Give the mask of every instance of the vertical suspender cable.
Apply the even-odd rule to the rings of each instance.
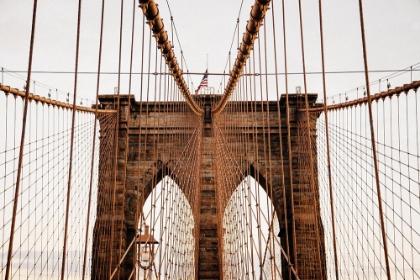
[[[87,216],[86,226],[85,245],[83,264],[82,273],[82,280],[86,279],[85,278],[86,267],[87,255],[88,241],[89,235],[90,215],[91,201],[93,182],[93,177],[95,156],[96,134],[97,125],[98,117],[98,100],[99,92],[100,78],[102,55],[103,32],[104,20],[104,10],[105,0],[102,0],[101,19],[100,37],[99,48],[98,67],[97,76],[96,93],[95,110],[94,127],[93,132],[91,164],[90,182],[88,203]]]
[[[117,176],[118,176],[117,168],[118,164],[118,157],[119,135],[120,109],[120,93],[121,71],[121,56],[122,36],[123,16],[123,12],[124,2],[125,1],[121,0],[120,13],[119,47],[119,61],[118,74],[117,97],[117,118],[115,127],[114,158],[114,165],[113,169],[114,174],[113,183],[112,208],[112,214],[115,215],[116,203]],[[112,220],[111,225],[110,252],[109,274],[111,279],[112,272],[113,250],[115,223],[116,222]]]
[[[150,27],[154,34],[159,48],[164,56],[170,72],[174,79],[183,96],[187,103],[190,107],[197,115],[201,115],[203,111],[194,100],[191,95],[183,77],[182,72],[175,57],[172,47],[168,39],[168,36],[164,28],[163,22],[159,14],[159,10],[156,3],[152,0],[139,0],[140,6],[149,23]]]
[[[120,32],[119,51],[119,58],[118,81],[118,91],[120,94],[121,82],[121,75],[122,53],[123,31],[124,9],[124,1],[122,1],[121,6]],[[128,124],[126,129],[125,136],[125,148],[124,157],[125,155],[124,161],[125,165],[123,173],[123,178],[126,178],[127,172],[127,164],[129,149],[128,150],[130,130],[130,125]],[[118,264],[122,262],[123,254],[124,250],[122,249],[123,239],[123,235],[120,234],[119,245],[119,251]],[[126,183],[127,180],[123,180],[123,196],[125,195]],[[122,202],[122,209],[125,209],[125,200],[123,197]],[[120,220],[121,228],[125,227],[124,226],[124,220]],[[120,270],[118,270],[118,279],[120,279]],[[133,21],[134,19],[134,13],[133,15]],[[131,58],[130,60],[130,66],[131,64]],[[133,8],[135,11],[135,6]],[[116,167],[117,169],[117,164]]]
[[[77,89],[78,73],[79,50],[80,40],[80,34],[81,12],[81,8],[82,0],[79,0],[78,5],[78,15],[77,30],[76,49],[75,68],[74,89],[73,98],[72,121],[70,149],[69,162],[69,169],[67,189],[66,208],[65,224],[64,235],[63,253],[62,257],[61,278],[63,280],[64,278],[67,246],[68,218],[69,220],[70,195],[71,191],[72,167],[73,152],[74,142],[74,130],[75,126],[76,106]]]
[[[242,74],[243,69],[249,56],[254,44],[255,39],[256,39],[261,25],[264,18],[270,2],[270,0],[256,0],[254,4],[251,9],[250,18],[247,24],[245,32],[241,43],[238,48],[238,54],[233,67],[230,73],[230,77],[228,83],[220,100],[216,106],[212,109],[213,115],[218,115],[223,109],[230,98],[235,88],[238,81]]]
[[[319,10],[320,32],[321,56],[322,69],[323,91],[324,109],[326,132],[326,139],[327,161],[327,165],[329,181],[329,186],[330,200],[332,221],[333,239],[334,255],[335,269],[335,273],[336,279],[339,279],[338,274],[338,266],[337,249],[336,240],[335,219],[334,204],[332,184],[331,163],[330,152],[329,133],[328,116],[326,90],[325,65],[324,48],[323,31],[322,8],[322,0],[319,0]]]
[[[367,58],[366,43],[365,36],[364,21],[362,0],[359,0],[359,6],[360,20],[362,40],[365,75],[366,89],[368,102],[369,116],[370,127],[372,148],[373,157],[375,172],[376,185],[377,191],[379,212],[381,224],[381,228],[382,238],[384,249],[384,255],[386,264],[386,268],[387,278],[391,280],[388,252],[387,239],[385,229],[385,224],[382,203],[381,189],[380,186],[378,164],[377,153],[373,123],[372,102],[371,98]]]
[[[10,278],[11,262],[13,250],[14,235],[16,220],[16,215],[18,203],[20,188],[21,175],[22,171],[25,134],[29,99],[28,97],[30,92],[30,83],[32,68],[32,61],[34,44],[35,34],[35,28],[37,9],[37,0],[34,0],[31,35],[30,48],[29,52],[28,73],[26,83],[26,91],[24,109],[23,113],[22,128],[20,145],[18,165],[17,170],[17,174],[13,207],[13,213],[11,225],[7,261],[6,267],[5,278],[7,280]]]
[[[272,253],[273,266],[281,276],[281,273],[276,265],[275,237],[274,230],[274,223],[275,211],[272,207],[268,208],[269,203],[268,198],[269,196],[273,202],[274,201],[273,190],[273,177],[272,175],[266,178],[267,186],[271,186],[267,190],[267,211],[270,215],[270,208],[273,211],[272,216],[269,220],[269,235],[271,234]],[[268,159],[268,173],[273,175],[272,166],[271,140],[270,109],[269,104],[268,79],[268,75],[265,76],[265,82],[266,104],[267,124],[265,125],[267,128],[267,137]],[[267,45],[267,27],[268,26],[264,25],[264,68],[265,74],[269,73],[268,72]],[[276,270],[274,270],[273,277],[276,278]],[[262,112],[264,112],[264,105],[262,102]],[[274,17],[272,20],[274,21]]]
[[[139,162],[141,162],[142,158],[142,148],[143,144],[141,140],[142,132],[142,125],[143,107],[143,103],[142,101],[143,97],[142,92],[143,94],[143,76],[144,58],[145,24],[144,18],[142,21],[142,36],[141,59],[141,66],[140,85],[139,100],[140,98],[139,111],[139,121],[138,128],[139,132],[138,141],[137,146],[138,144],[138,152]],[[138,229],[138,223],[140,223],[140,232],[135,234],[141,234],[141,227],[144,222],[143,207],[145,200],[144,194],[145,190],[145,185],[141,183],[141,178],[139,175],[137,182],[137,189],[138,193],[141,193],[140,197],[140,201],[137,201],[136,214],[136,225]],[[139,164],[139,170],[142,166]],[[136,255],[137,246],[134,255]],[[136,274],[138,278],[140,276]],[[144,152],[145,156],[147,154]]]
[[[277,102],[276,101],[277,109],[277,114],[279,142],[280,147],[283,147],[282,134],[281,111],[279,100],[280,100],[279,95],[278,67],[277,62],[278,61],[277,56],[277,51],[275,22],[274,1],[271,8],[272,9],[273,27],[274,54],[275,79],[276,89],[275,87]],[[283,207],[285,223],[285,237],[286,251],[288,264],[288,275],[289,279],[292,279],[292,265],[290,262],[290,255],[288,230],[287,215],[288,217],[287,211],[286,192],[285,188],[284,165],[283,149],[281,148],[279,149],[280,163],[280,167],[282,174],[281,180],[283,197]]]
[[[294,210],[294,197],[293,192],[294,188],[293,183],[292,153],[291,140],[290,113],[289,103],[288,84],[287,56],[286,37],[286,28],[285,11],[285,7],[284,0],[282,0],[282,7],[283,29],[283,40],[284,56],[285,78],[286,100],[286,112],[287,134],[287,140],[289,168],[289,180],[291,208],[292,230],[293,254],[293,258],[296,272],[298,272],[298,266],[296,244],[296,232]]]
[[[129,87],[128,91],[128,95],[131,95],[132,79],[133,58],[134,46],[134,38],[135,26],[135,22],[136,0],[133,0],[133,8],[132,21],[131,40],[131,50],[130,59],[129,84],[128,82]]]
[[[322,261],[321,249],[320,232],[319,234],[320,227],[319,225],[320,221],[319,212],[317,211],[318,207],[317,198],[317,193],[315,190],[315,186],[314,163],[312,150],[311,133],[310,126],[309,107],[307,87],[306,72],[305,56],[304,43],[303,28],[302,19],[302,13],[301,0],[299,0],[299,18],[300,24],[301,46],[302,60],[302,64],[304,83],[305,105],[305,110],[306,124],[308,147],[309,155],[310,179],[311,190],[313,194],[314,210],[314,220],[317,243],[318,254],[319,260],[318,259],[319,271],[320,279],[324,279],[324,273]]]

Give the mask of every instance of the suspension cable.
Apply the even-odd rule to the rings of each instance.
[[[141,9],[149,22],[150,29],[152,30],[156,40],[159,48],[164,56],[167,64],[172,75],[179,89],[187,103],[196,115],[200,115],[204,112],[203,109],[198,106],[190,94],[188,86],[185,81],[182,75],[183,73],[179,66],[174,53],[172,49],[172,46],[168,39],[168,36],[164,28],[163,22],[159,14],[159,10],[154,0],[139,0]]]
[[[35,31],[36,20],[37,10],[37,0],[34,0],[32,22],[31,36],[29,53],[28,68],[28,73],[26,83],[26,91],[24,101],[25,99],[24,107],[22,123],[21,140],[20,139],[19,157],[17,169],[17,173],[15,191],[13,205],[13,213],[10,232],[9,246],[8,250],[6,270],[5,275],[5,279],[8,280],[10,279],[10,273],[12,261],[14,235],[15,231],[16,216],[19,196],[20,187],[22,170],[25,138],[26,127],[29,98],[28,98],[30,90],[33,52],[34,47]]]
[[[270,2],[270,0],[256,0],[251,10],[250,18],[246,27],[246,32],[245,32],[242,40],[242,44],[240,45],[235,63],[230,73],[230,77],[226,86],[222,97],[218,104],[212,109],[212,113],[217,116],[223,109],[230,98],[242,74],[244,67],[253,47],[255,39],[257,38],[260,26],[261,26]]]

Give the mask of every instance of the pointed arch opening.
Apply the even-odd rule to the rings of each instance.
[[[281,252],[280,239],[278,236],[280,229],[279,221],[273,203],[260,183],[248,174],[241,182],[232,194],[230,199],[224,211],[222,224],[223,238],[223,251],[222,255],[224,275],[230,279],[243,279],[247,278],[266,279],[281,279]]]
[[[158,243],[148,247],[154,252],[150,255],[152,264],[141,261],[141,255],[144,248],[144,244],[136,246],[136,252],[141,254],[136,254],[136,274],[139,279],[168,279],[169,275],[174,279],[194,279],[195,270],[194,255],[195,249],[194,226],[194,218],[191,206],[187,198],[178,185],[170,176],[164,176],[153,189],[144,202],[142,210],[139,217],[138,226],[140,235],[145,235],[145,224],[148,228],[149,234],[153,236]]]

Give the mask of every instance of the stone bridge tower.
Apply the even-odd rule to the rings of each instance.
[[[218,220],[221,216],[218,210],[226,205],[218,205],[215,194],[217,182],[217,174],[215,170],[217,149],[214,142],[216,130],[214,125],[229,121],[236,122],[246,134],[253,126],[258,128],[256,135],[247,134],[248,146],[252,148],[255,136],[260,141],[266,141],[264,135],[270,133],[271,161],[279,163],[280,148],[283,153],[283,174],[279,166],[272,167],[276,174],[265,174],[259,166],[268,165],[268,163],[252,154],[245,155],[246,159],[241,167],[244,174],[254,177],[266,190],[270,194],[280,222],[280,236],[282,247],[286,249],[286,235],[289,240],[290,262],[299,264],[298,276],[302,279],[326,279],[326,260],[322,220],[318,219],[319,245],[315,238],[314,201],[318,205],[316,217],[320,217],[319,204],[318,182],[315,177],[315,195],[311,192],[308,156],[311,152],[315,161],[314,174],[317,174],[316,161],[316,150],[311,151],[307,150],[307,126],[302,109],[305,103],[303,95],[289,95],[289,104],[292,162],[289,162],[285,98],[281,99],[279,104],[275,101],[268,102],[266,107],[250,102],[242,102],[242,106],[254,107],[256,117],[253,124],[246,112],[238,112],[227,118],[223,112],[217,116],[211,116],[211,105],[216,103],[220,96],[216,95],[200,95],[194,96],[199,104],[204,104],[205,114],[198,118],[191,110],[179,110],[179,102],[136,102],[133,96],[120,96],[120,105],[116,178],[116,189],[114,189],[113,172],[109,172],[108,178],[99,178],[98,197],[97,218],[94,229],[92,279],[108,279],[110,262],[117,266],[118,252],[121,248],[123,253],[137,232],[139,215],[138,209],[142,209],[144,201],[159,181],[167,174],[171,172],[176,155],[170,154],[172,145],[183,145],[189,139],[181,139],[178,132],[182,130],[185,136],[199,133],[199,140],[192,147],[199,152],[194,167],[185,166],[181,168],[196,168],[196,177],[189,181],[188,191],[183,185],[184,179],[181,174],[174,179],[183,191],[189,201],[194,213],[196,248],[195,260],[196,268],[196,279],[223,279],[221,263],[222,238]],[[127,279],[135,265],[132,250],[120,266],[120,279]],[[275,121],[269,130],[261,120],[263,114],[277,120],[279,105],[281,109],[281,131]],[[114,106],[116,99],[115,95],[102,95],[99,100],[103,106]],[[317,116],[311,115],[310,122],[310,137],[315,144]],[[282,279],[290,279],[288,272],[288,261],[282,257]],[[150,154],[156,139],[159,146],[158,161],[153,160]],[[109,145],[101,140],[101,154],[111,154]],[[100,163],[100,169],[111,165],[112,157],[105,157]],[[105,125],[101,121],[101,137],[112,143],[112,137],[105,137],[108,132],[104,129]],[[316,94],[309,94],[309,106],[315,106]],[[144,152],[138,155],[139,143],[145,143]],[[112,232],[105,226],[113,221],[115,225]],[[112,196],[115,200],[115,206],[111,208]],[[295,231],[291,230],[293,220],[295,224]],[[321,262],[323,274],[318,270]],[[164,127],[165,123],[177,124]],[[111,250],[114,257],[110,259]],[[155,126],[159,122],[159,129]],[[292,203],[294,212],[292,217]]]

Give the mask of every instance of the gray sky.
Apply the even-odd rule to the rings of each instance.
[[[168,1],[185,58],[190,72],[203,72],[206,68],[206,57],[208,54],[209,72],[222,73],[225,69],[238,15],[242,1],[208,1],[186,0],[184,1]],[[369,70],[398,70],[420,62],[420,0],[370,0],[364,2],[364,8],[369,66]],[[38,6],[37,27],[33,66],[33,70],[58,71],[74,71],[77,10],[77,1],[64,1],[40,0]],[[358,0],[349,1],[323,0],[323,7],[326,71],[350,71],[363,70],[363,66],[358,5]],[[27,70],[27,65],[32,9],[32,1],[18,0],[1,0],[0,32],[2,40],[0,47],[0,67],[10,70]],[[101,0],[83,2],[82,29],[79,71],[96,71],[97,67]],[[321,71],[319,34],[318,1],[303,1],[305,51],[308,72]],[[106,1],[103,71],[117,72],[118,68],[118,56],[120,1]],[[297,1],[286,1],[287,51],[288,72],[302,72]],[[354,89],[364,83],[363,74],[327,74],[327,92],[330,96]],[[36,94],[46,94],[49,88],[72,93],[74,76],[70,74],[32,74],[37,84],[42,83],[48,86],[44,89],[36,87]],[[128,72],[131,40],[132,1],[125,1],[122,70]],[[78,96],[93,99],[96,86],[96,75],[81,74],[79,78]],[[281,0],[274,3],[280,73],[284,71],[283,65]],[[136,8],[136,13],[134,71],[139,73],[141,46],[140,40],[142,16],[140,8]],[[102,75],[100,93],[112,93],[117,83],[117,75]],[[240,36],[242,37],[253,0],[244,0],[240,16]],[[310,75],[308,79],[308,91],[322,93],[322,81],[320,75]],[[169,9],[166,1],[157,1],[166,28],[171,38]],[[289,75],[290,92],[294,92],[296,86],[303,86],[302,75]],[[23,82],[4,74],[4,84],[22,88]],[[410,73],[392,81],[392,88],[411,81]],[[209,85],[217,88],[221,80],[221,76],[209,76]],[[128,92],[128,77],[124,75],[121,86],[121,93]],[[371,82],[392,73],[371,73]],[[174,48],[179,62],[181,46],[175,41]],[[193,81],[196,88],[203,75],[193,75]],[[232,51],[232,62],[236,54],[237,40],[234,40]],[[413,79],[420,80],[420,72],[414,72]],[[372,93],[377,92],[380,86],[373,86]],[[138,94],[138,87],[133,86],[133,91]],[[280,84],[280,91],[285,92],[284,86]],[[138,85],[139,76],[135,76],[136,81]]]
[[[209,59],[209,73],[223,73],[225,67],[242,1],[201,1],[185,0],[181,1],[170,1],[170,6],[185,58],[190,72],[204,72],[207,54]],[[416,64],[417,70],[413,74],[413,80],[420,80],[420,0],[364,0],[364,6],[369,66],[370,70],[399,70]],[[39,0],[33,71],[74,71],[77,10],[77,1]],[[358,4],[358,0],[323,0],[323,6],[326,71],[356,71],[363,70]],[[0,67],[10,70],[23,71],[27,70],[32,9],[32,0],[0,0],[0,34],[2,41],[0,45]],[[100,14],[100,0],[84,0],[83,6],[82,29],[79,70],[95,72],[97,68]],[[118,69],[118,54],[120,1],[107,0],[106,7],[103,64],[102,71],[115,73]],[[304,25],[307,72],[321,71],[318,11],[317,1],[302,1],[304,6]],[[288,72],[302,72],[297,3],[296,1],[286,1],[287,49]],[[35,93],[45,96],[50,88],[54,94],[55,89],[59,90],[59,99],[64,100],[67,92],[73,93],[74,76],[70,74],[34,74],[33,78],[36,82]],[[350,91],[364,84],[363,73],[353,74],[327,74],[327,91],[330,96]],[[129,68],[131,24],[133,1],[125,1],[122,71],[127,72]],[[79,74],[78,96],[93,99],[96,89],[96,74]],[[274,3],[279,59],[279,71],[283,73],[281,0]],[[136,31],[134,72],[140,72],[141,26],[144,17],[136,6]],[[117,75],[102,75],[100,93],[112,93],[117,83]],[[320,74],[311,74],[308,80],[309,92],[322,93],[322,82]],[[5,73],[0,82],[23,89],[25,73],[19,73],[24,77],[20,79]],[[239,31],[241,36],[253,1],[245,0],[241,11]],[[170,17],[166,1],[157,0],[170,37]],[[411,81],[410,72],[390,80],[393,88]],[[302,75],[289,75],[289,91],[294,92],[294,86],[303,86]],[[221,80],[220,76],[209,76],[209,86],[217,88]],[[372,73],[370,77],[372,82],[392,73]],[[128,92],[127,76],[123,75],[121,93]],[[133,90],[138,98],[139,78],[137,74]],[[174,46],[179,62],[181,48],[176,40]],[[198,86],[202,74],[193,76],[194,87]],[[236,39],[232,49],[232,62],[236,54]],[[373,85],[372,92],[377,92],[381,86]],[[284,84],[281,80],[280,91],[284,92]],[[382,82],[381,89],[387,88]]]

